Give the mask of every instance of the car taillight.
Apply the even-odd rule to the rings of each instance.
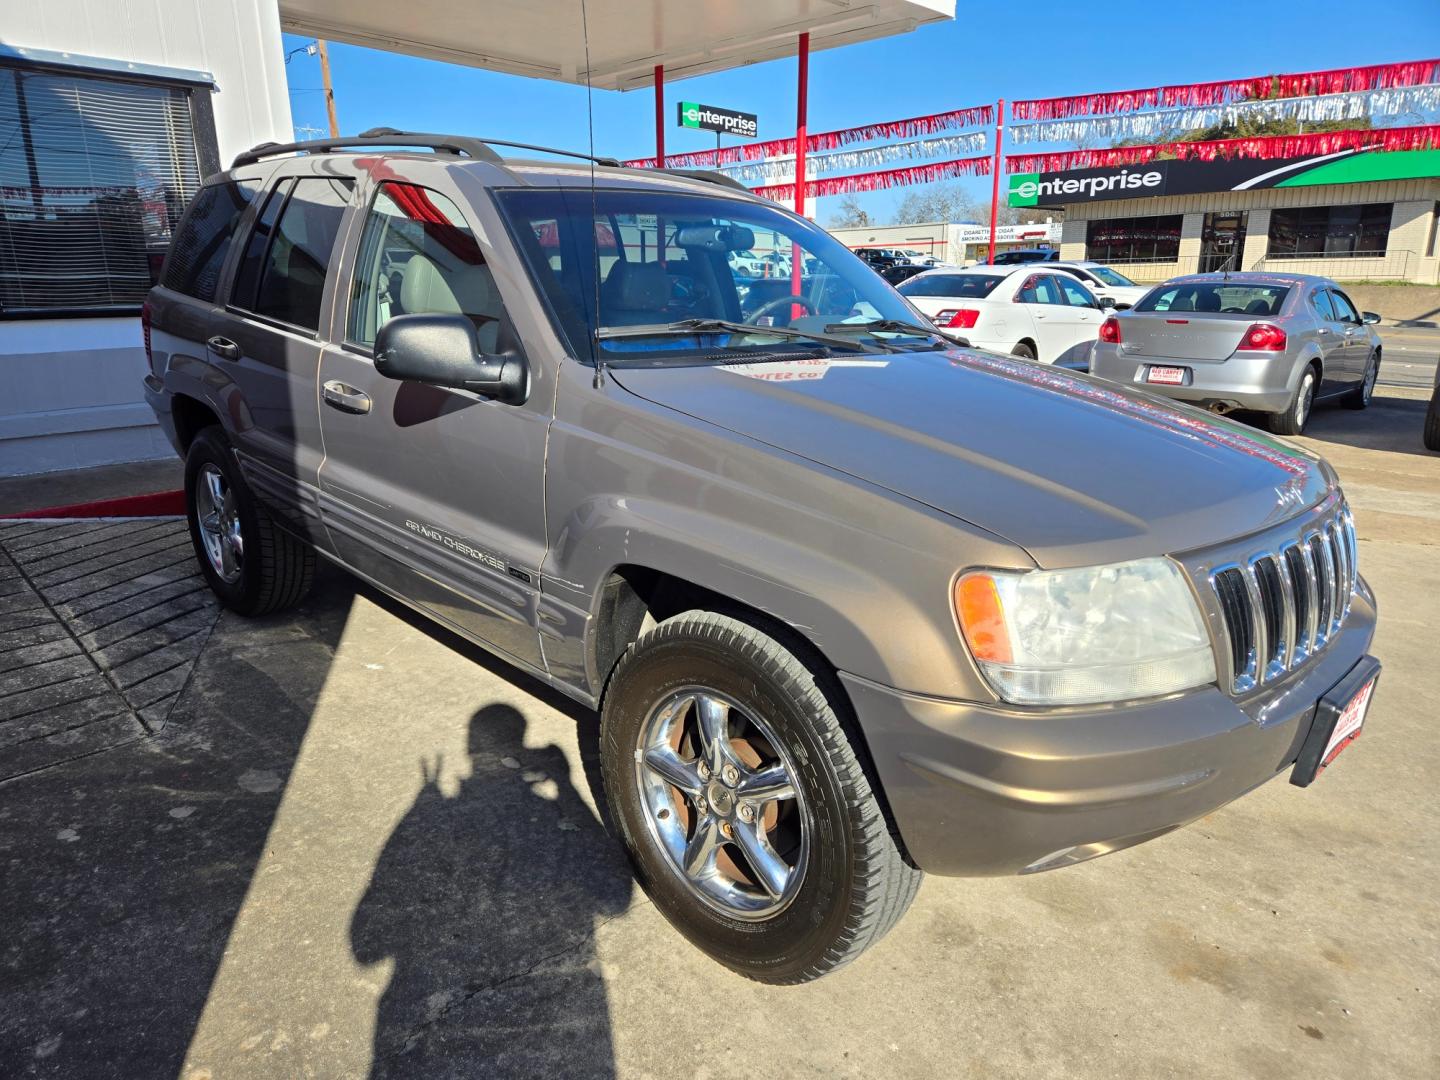
[[[1101,342],[1119,345],[1122,341],[1122,334],[1119,320],[1114,316],[1109,316],[1104,321],[1099,330],[1099,338]]]
[[[957,309],[952,313],[948,321],[943,324],[949,328],[971,329],[975,327],[980,313],[977,309]]]
[[[154,371],[151,334],[151,306],[148,299],[142,303],[140,314],[142,326],[143,340],[147,363],[147,367]]]
[[[1258,323],[1251,326],[1242,337],[1240,348],[1253,351],[1284,351],[1287,344],[1286,333],[1279,327],[1264,323]]]

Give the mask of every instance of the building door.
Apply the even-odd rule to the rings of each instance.
[[[1240,262],[1246,235],[1248,211],[1212,212],[1205,215],[1203,222],[1199,271],[1203,273],[1210,272],[1239,271],[1244,269]]]

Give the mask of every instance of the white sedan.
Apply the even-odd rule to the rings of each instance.
[[[1048,268],[1062,271],[1077,279],[1098,298],[1110,297],[1118,308],[1132,307],[1150,291],[1152,286],[1138,284],[1108,266],[1091,261],[1053,262]]]
[[[916,275],[899,286],[898,291],[938,326],[964,336],[976,348],[1016,355],[1049,363],[1063,362],[1085,366],[1107,313],[1101,302],[1073,277],[1052,271],[1049,265],[1021,264],[1012,266],[978,266],[967,269],[940,268]]]

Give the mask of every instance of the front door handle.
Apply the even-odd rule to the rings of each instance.
[[[371,408],[371,398],[360,390],[338,381],[332,380],[324,383],[322,389],[324,401],[328,405],[341,411],[356,414],[368,414]]]
[[[210,337],[207,341],[207,347],[218,356],[224,359],[234,361],[239,360],[241,355],[240,347],[230,339],[218,335]]]

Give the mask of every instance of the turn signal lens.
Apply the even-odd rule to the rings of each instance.
[[[955,607],[967,642],[976,660],[1009,665],[1013,658],[1004,620],[1004,613],[995,579],[990,574],[972,573],[960,578],[955,587]]]
[[[1255,351],[1284,351],[1287,344],[1286,333],[1279,327],[1264,323],[1256,323],[1248,329],[1242,339],[1240,348]]]
[[[1099,341],[1106,343],[1119,345],[1122,341],[1121,327],[1118,319],[1113,315],[1106,318],[1099,329]]]

